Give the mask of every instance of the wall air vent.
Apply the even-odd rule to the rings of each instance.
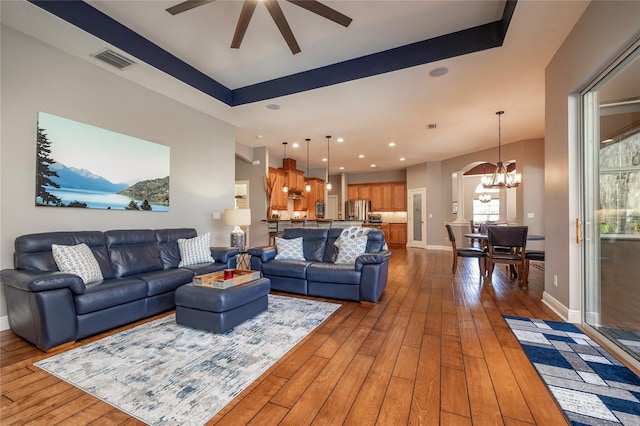
[[[135,62],[123,56],[118,53],[108,49],[107,49],[92,56],[98,59],[111,65],[121,70],[135,64]]]

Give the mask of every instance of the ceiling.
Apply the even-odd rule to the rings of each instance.
[[[497,146],[498,121],[495,112],[502,109],[502,144],[544,137],[544,69],[589,3],[585,1],[518,1],[514,9],[503,1],[342,0],[323,3],[354,19],[347,29],[288,2],[279,2],[302,51],[293,56],[263,4],[258,4],[240,49],[229,48],[243,1],[219,0],[174,16],[164,10],[180,2],[155,0],[123,1],[92,0],[66,3],[58,17],[41,7],[60,8],[61,2],[0,1],[2,23],[112,72],[236,126],[236,142],[252,147],[267,146],[276,157],[282,155],[282,141],[289,142],[287,155],[298,160],[298,167],[306,167],[306,138],[310,138],[311,168],[326,167],[327,135],[331,135],[331,173],[337,173],[341,165],[347,173],[396,170],[429,161],[436,161]],[[90,56],[108,47],[135,60],[136,65],[120,71]],[[509,25],[503,40],[485,29],[500,28],[501,21]],[[65,21],[81,20],[94,35]],[[447,68],[447,74],[432,78],[431,71]]]

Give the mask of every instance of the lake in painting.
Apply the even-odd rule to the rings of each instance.
[[[125,210],[125,207],[129,205],[131,198],[120,194],[88,190],[64,189],[48,188],[49,192],[61,199],[63,203],[68,204],[76,201],[80,201],[87,204],[87,208],[100,209]],[[157,204],[150,202],[153,211],[164,212],[169,211],[169,206]],[[144,200],[134,200],[139,207]]]

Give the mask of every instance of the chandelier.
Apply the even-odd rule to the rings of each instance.
[[[497,163],[495,172],[490,176],[483,176],[482,181],[483,188],[511,188],[519,186],[521,182],[521,174],[514,171],[510,174],[501,160],[501,123],[500,118],[504,111],[495,112],[497,113],[499,120],[499,158]]]

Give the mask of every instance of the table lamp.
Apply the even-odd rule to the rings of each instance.
[[[251,224],[251,213],[250,209],[225,209],[225,223],[234,227],[230,235],[231,246],[238,248],[240,251],[244,251],[245,239],[245,232],[239,226],[247,226]]]

